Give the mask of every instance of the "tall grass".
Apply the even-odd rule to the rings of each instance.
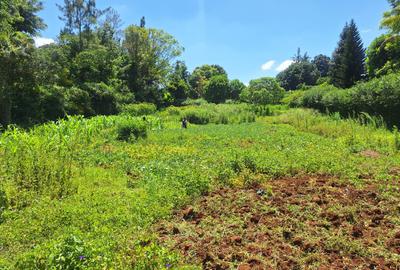
[[[74,167],[84,169],[84,159],[90,144],[100,139],[100,134],[109,129],[106,136],[110,136],[112,129],[116,130],[117,136],[122,139],[128,139],[131,135],[136,138],[146,137],[146,131],[148,127],[152,128],[161,127],[161,123],[155,118],[144,120],[128,116],[112,116],[108,117],[100,116],[89,119],[81,117],[68,117],[68,119],[58,121],[35,127],[28,131],[13,127],[5,131],[0,137],[1,181],[3,188],[7,190],[7,199],[11,207],[20,208],[26,207],[39,196],[45,195],[53,199],[61,199],[75,191],[71,181]]]
[[[387,129],[385,122],[382,117],[372,116],[366,113],[362,113],[354,118],[342,118],[339,113],[335,113],[324,115],[311,109],[294,109],[280,116],[274,118],[273,122],[289,124],[303,131],[314,133],[323,136],[338,139],[347,144],[352,146],[355,152],[367,149],[379,149],[380,151],[391,152],[399,150],[399,138],[398,133],[395,129],[393,132]]]

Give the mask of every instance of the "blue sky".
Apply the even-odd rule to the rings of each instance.
[[[117,10],[120,14],[125,26],[139,23],[141,16],[146,16],[147,27],[161,28],[174,36],[185,49],[181,59],[185,61],[190,70],[202,64],[219,64],[226,69],[231,80],[237,78],[247,83],[249,80],[264,76],[274,76],[278,73],[277,69],[283,69],[299,47],[313,57],[320,53],[331,55],[338,41],[339,35],[345,23],[353,18],[359,27],[365,46],[369,45],[372,40],[380,34],[379,25],[383,12],[390,8],[386,0],[238,0],[115,0],[111,1],[103,0],[98,0],[97,4],[101,9],[110,6]],[[56,3],[62,3],[62,0],[43,0],[45,8],[40,14],[49,27],[43,32],[41,37],[55,39],[64,23],[58,19],[59,13]]]

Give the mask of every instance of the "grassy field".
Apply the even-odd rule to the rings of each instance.
[[[281,106],[257,109],[244,105],[204,105],[168,109],[142,118],[138,112],[136,117],[128,114],[88,119],[73,118],[37,127],[29,131],[11,129],[0,136],[0,269],[230,269],[251,267],[292,269],[315,268],[349,268],[391,269],[400,264],[400,153],[400,136],[396,130],[389,131],[376,119],[343,120],[336,115],[326,116],[304,109],[287,109]],[[187,130],[181,129],[179,120],[184,116],[192,123]],[[211,246],[209,254],[200,248]]]

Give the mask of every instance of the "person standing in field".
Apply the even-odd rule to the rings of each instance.
[[[182,127],[183,129],[187,129],[187,120],[188,119],[184,118],[182,120]]]

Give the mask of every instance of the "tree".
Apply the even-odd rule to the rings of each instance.
[[[167,90],[171,97],[171,103],[174,105],[181,105],[183,101],[185,101],[188,95],[190,88],[190,86],[188,82],[189,74],[187,70],[186,64],[182,61],[177,61],[175,64],[174,70],[171,74],[167,85]]]
[[[104,46],[108,47],[108,49],[114,49],[119,47],[122,35],[122,31],[120,29],[122,25],[122,21],[117,11],[111,8],[107,9],[104,14],[105,19],[101,21],[98,29],[97,30],[97,35],[99,39],[100,44]]]
[[[375,39],[371,44],[367,51],[367,57],[366,64],[368,75],[371,78],[389,74],[390,73],[400,70],[400,37],[394,38],[387,40],[391,37],[388,33]]]
[[[322,54],[315,56],[313,60],[312,59],[312,64],[314,64],[317,68],[320,73],[320,76],[323,77],[327,77],[329,73],[331,61],[330,57],[329,57],[325,55]]]
[[[220,75],[224,75],[227,76],[227,74],[223,67],[222,67],[218,65],[202,65],[204,66],[196,67],[195,69],[191,75],[189,79],[189,82],[191,86],[191,90],[190,97],[193,98],[199,98],[204,97],[205,93],[205,88],[208,82],[212,77]]]
[[[240,97],[243,101],[257,105],[261,105],[274,104],[279,103],[284,96],[285,91],[274,78],[266,77],[250,81],[249,85],[242,93]]]
[[[228,98],[234,100],[239,100],[240,96],[240,95],[246,87],[240,80],[236,79],[229,82],[229,93]]]
[[[283,88],[287,90],[293,90],[298,89],[300,85],[315,85],[320,76],[320,72],[318,70],[316,66],[308,61],[299,61],[301,62],[296,62],[292,64],[285,70],[279,73],[276,78],[280,83]]]
[[[144,15],[141,19],[140,23],[140,27],[143,28],[145,28],[146,24],[146,21]]]
[[[292,56],[292,60],[296,63],[304,62],[308,62],[310,61],[310,57],[309,57],[307,52],[302,55],[301,53],[301,49],[299,48],[298,47],[296,55],[293,58]]]
[[[177,57],[182,53],[183,49],[173,37],[164,31],[150,28],[142,28],[134,25],[128,27],[125,31],[125,38],[123,46],[128,56],[128,62],[124,69],[129,89],[134,92],[137,100],[143,102],[151,102],[161,104],[163,98],[161,90],[166,84],[168,76],[172,69],[171,65],[171,61]]]
[[[31,58],[34,49],[32,37],[41,29],[45,27],[42,20],[36,14],[42,7],[39,1],[33,0],[2,0],[0,7],[0,66],[5,68],[0,68],[0,125],[6,126],[18,118],[24,116],[20,113],[22,108],[31,114],[36,112],[31,105],[34,106],[38,103],[35,79],[33,75],[34,71]]]
[[[388,0],[388,1],[392,8],[391,10],[384,13],[384,17],[381,23],[381,27],[389,30],[390,37],[394,37],[399,35],[400,31],[400,0]]]
[[[65,27],[62,34],[77,34],[79,38],[79,50],[82,51],[85,45],[84,42],[84,38],[87,42],[90,39],[92,31],[98,20],[108,9],[104,10],[96,9],[96,0],[64,0],[64,5],[62,6],[57,4],[58,8],[59,8],[63,15],[59,18],[65,22]]]
[[[351,20],[350,24],[346,24],[340,36],[340,40],[336,49],[333,54],[332,66],[330,75],[335,86],[344,88],[348,88],[354,85],[357,81],[361,80],[363,75],[365,72],[364,62],[365,58],[365,52],[359,32],[354,20]]]
[[[223,103],[229,96],[229,83],[228,79],[226,75],[218,75],[211,77],[208,83],[207,84],[204,97],[208,102],[217,103]]]

